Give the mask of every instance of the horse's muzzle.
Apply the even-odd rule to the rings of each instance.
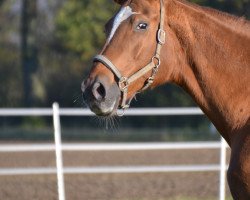
[[[97,115],[102,116],[106,116],[111,115],[115,112],[117,108],[119,103],[120,91],[116,83],[110,84],[108,80],[105,76],[99,76],[94,79],[88,78],[87,80],[83,81],[81,85],[81,89],[83,93],[83,98],[86,103],[91,110],[92,111]]]

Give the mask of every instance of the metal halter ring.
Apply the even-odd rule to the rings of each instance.
[[[155,68],[158,68],[160,66],[161,62],[159,57],[155,56],[152,57],[152,62],[155,63],[154,60],[158,61],[157,62],[155,65]]]
[[[125,109],[127,108],[123,108],[121,109],[117,109],[116,113],[118,117],[120,117],[124,116],[125,112]]]
[[[120,90],[123,91],[127,89],[129,84],[128,83],[128,79],[125,77],[121,77],[118,83]]]

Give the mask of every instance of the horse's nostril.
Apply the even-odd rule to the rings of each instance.
[[[104,99],[106,95],[106,91],[105,88],[102,83],[98,82],[96,82],[93,86],[92,90],[93,96],[97,99],[95,100],[100,100]]]
[[[106,96],[106,92],[104,86],[102,84],[97,88],[97,92],[104,98]]]

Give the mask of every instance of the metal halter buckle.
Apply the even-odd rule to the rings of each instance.
[[[165,31],[160,28],[161,29],[158,29],[157,33],[157,37],[158,43],[162,45],[165,44],[165,38],[166,36]]]
[[[128,87],[128,78],[126,77],[121,77],[118,83],[120,90],[123,91],[127,89]]]

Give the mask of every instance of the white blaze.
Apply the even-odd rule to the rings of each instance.
[[[117,14],[114,20],[112,29],[109,36],[107,40],[108,42],[109,43],[113,37],[116,31],[122,22],[129,18],[132,15],[136,13],[132,11],[131,7],[127,6],[122,8],[121,9]]]

